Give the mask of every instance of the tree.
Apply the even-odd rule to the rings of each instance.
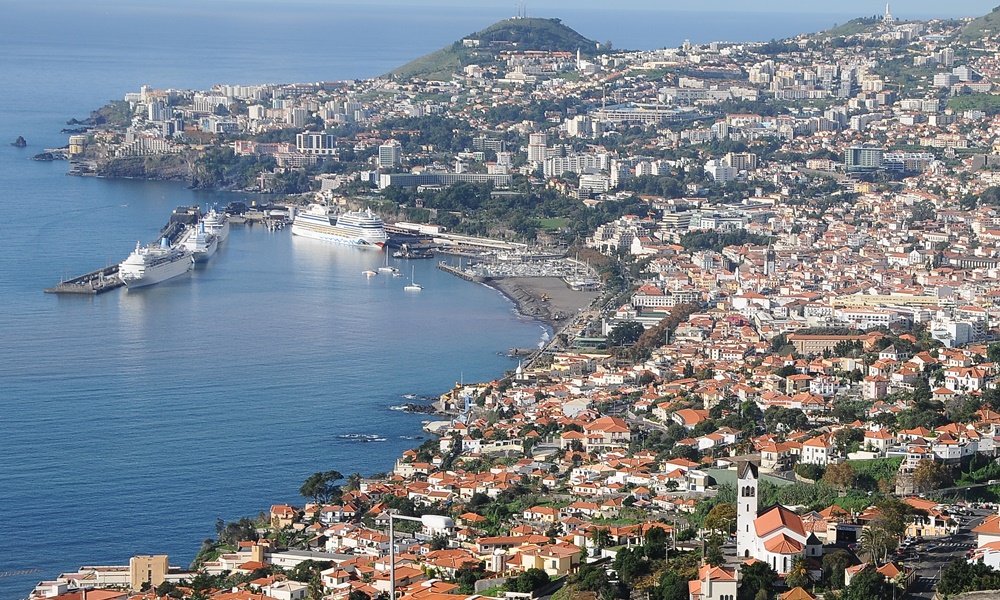
[[[834,444],[839,452],[844,455],[851,451],[855,451],[860,448],[860,444],[864,442],[864,431],[855,427],[844,427],[834,433],[833,440]]]
[[[943,571],[938,586],[938,593],[949,596],[971,591],[1000,589],[1000,572],[995,571],[990,567],[981,562],[970,563],[960,558],[956,558],[947,569]]]
[[[656,557],[662,557],[667,543],[668,537],[666,531],[660,527],[651,527],[644,535],[644,540],[643,544],[646,555],[651,558]]]
[[[366,593],[362,591],[357,589],[353,589],[348,596],[348,600],[371,600],[370,596]]]
[[[812,581],[809,575],[808,568],[802,556],[796,556],[793,561],[791,570],[786,574],[785,581],[786,585],[790,588],[800,587],[804,588],[809,585]]]
[[[823,481],[834,487],[847,490],[852,487],[857,478],[857,472],[849,463],[845,462],[837,464],[829,464],[823,476]]]
[[[626,321],[616,324],[609,333],[607,339],[607,343],[612,346],[629,346],[635,344],[642,335],[645,330],[644,326],[640,323],[636,321]]]
[[[725,562],[725,557],[722,548],[723,538],[718,535],[713,535],[707,542],[705,556],[705,562],[712,566],[722,566]]]
[[[860,542],[861,544],[861,549],[869,554],[869,561],[873,563],[887,558],[889,551],[895,547],[895,541],[891,535],[885,529],[875,526],[863,529]]]
[[[723,502],[716,505],[711,509],[705,518],[704,523],[705,528],[727,534],[732,534],[735,530],[737,517],[735,504]]]
[[[891,597],[891,594],[886,594],[886,589],[885,578],[872,566],[868,566],[853,576],[850,584],[844,588],[839,596],[839,600],[871,600],[874,598],[882,598]]]
[[[839,549],[824,555],[822,561],[823,575],[829,586],[835,589],[843,588],[844,582],[845,569],[853,564],[853,559],[849,552]]]
[[[536,568],[531,568],[520,574],[512,584],[508,582],[508,586],[513,587],[512,591],[524,593],[530,593],[542,588],[549,583],[550,579],[548,574],[544,570]]]
[[[646,558],[642,549],[637,547],[632,549],[626,548],[619,550],[612,565],[619,575],[622,581],[627,585],[632,585],[639,579],[649,574],[650,570],[649,562]]]
[[[772,588],[774,584],[778,579],[778,575],[770,565],[762,561],[758,561],[741,568],[742,579],[738,589],[737,600],[755,600],[758,590],[768,590]]]
[[[608,547],[610,544],[610,536],[609,532],[606,528],[596,527],[591,531],[590,539],[597,548],[602,549]]]
[[[912,474],[914,488],[919,492],[925,492],[946,487],[951,484],[951,477],[949,472],[943,464],[931,459],[922,459],[917,464]]]
[[[340,493],[340,487],[334,483],[343,478],[342,474],[335,470],[325,472],[317,472],[310,476],[300,488],[300,493],[303,497],[312,498],[314,502],[324,504],[329,502]]]

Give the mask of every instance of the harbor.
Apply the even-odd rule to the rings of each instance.
[[[61,281],[53,287],[44,289],[44,293],[51,294],[70,294],[95,295],[121,287],[125,284],[118,275],[119,269],[119,264],[115,264],[67,280]]]
[[[136,288],[154,284],[187,272],[197,263],[203,263],[211,257],[228,233],[228,221],[226,215],[213,210],[204,216],[198,206],[181,206],[172,211],[168,222],[159,232],[158,243],[145,246],[137,243],[134,251],[122,262],[61,281],[54,286],[43,290],[46,294],[96,295],[125,286]],[[206,231],[206,223],[211,229]]]

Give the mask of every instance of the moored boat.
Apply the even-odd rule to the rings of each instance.
[[[292,224],[292,233],[299,236],[358,247],[379,249],[383,247],[388,238],[381,218],[369,210],[348,212],[335,216],[326,205],[312,204],[304,211],[296,214]]]
[[[216,251],[218,246],[219,239],[217,235],[213,233],[208,233],[203,221],[195,227],[188,230],[185,234],[180,245],[191,252],[195,263],[202,263],[207,262]]]
[[[171,247],[166,239],[162,239],[159,245],[152,244],[144,247],[138,241],[134,251],[119,266],[119,276],[129,289],[148,286],[182,275],[191,269],[193,264],[192,254],[189,250],[177,247]]]
[[[222,212],[218,212],[213,208],[202,218],[201,222],[204,226],[206,232],[216,235],[220,244],[227,240],[230,228],[228,215]]]

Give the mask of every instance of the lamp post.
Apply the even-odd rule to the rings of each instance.
[[[389,517],[390,557],[390,600],[396,600],[395,589],[396,578],[395,577],[395,546],[393,520],[398,519],[420,522],[426,527],[433,529],[450,529],[454,527],[454,522],[450,517],[439,515],[424,515],[420,517],[414,517],[395,514],[391,510],[387,513]]]

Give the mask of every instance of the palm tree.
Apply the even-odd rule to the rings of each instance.
[[[869,526],[862,531],[861,540],[861,549],[869,553],[870,562],[874,563],[879,557],[884,561],[887,557],[890,546],[893,540],[891,535],[882,528]]]
[[[591,540],[598,549],[602,549],[610,545],[610,535],[607,529],[603,528],[594,528],[591,532]]]

